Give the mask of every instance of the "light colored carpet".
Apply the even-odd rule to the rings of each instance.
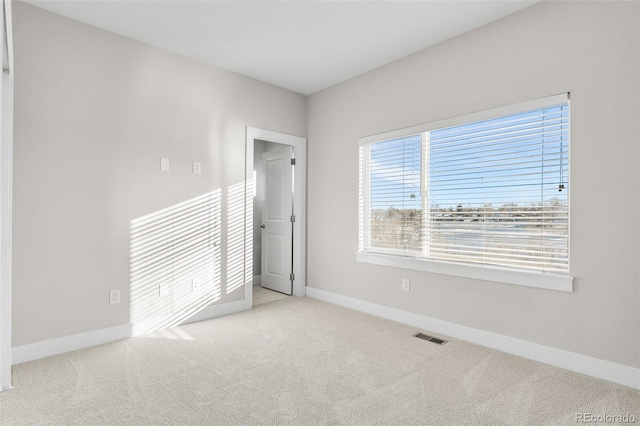
[[[640,392],[634,390],[453,339],[442,347],[413,337],[414,328],[308,298],[291,297],[257,306],[250,311],[28,363],[14,367],[14,389],[0,394],[0,424],[130,424],[422,424],[543,425],[576,424],[576,413],[634,415],[640,423]]]

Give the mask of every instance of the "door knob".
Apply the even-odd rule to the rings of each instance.
[[[267,227],[265,226],[267,225],[263,224],[262,223],[261,228],[265,229]]]

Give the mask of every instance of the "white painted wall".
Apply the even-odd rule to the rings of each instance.
[[[229,208],[232,189],[243,185],[245,164],[245,125],[300,135],[305,135],[306,100],[304,96],[204,64],[17,2],[15,6],[15,67],[14,252],[13,347],[126,324],[130,321],[129,302],[129,259],[130,227],[133,220],[192,198],[218,191],[221,196],[222,234],[221,282],[225,284],[229,263]],[[219,304],[243,299],[242,287],[228,294],[223,287]],[[108,290],[120,288],[122,304],[108,305]],[[202,161],[202,175],[191,174],[191,161]],[[170,158],[170,172],[159,171],[160,157]]]
[[[322,290],[454,323],[637,368],[640,364],[640,280],[638,264],[640,249],[638,220],[640,216],[639,129],[640,104],[640,5],[636,2],[541,2],[527,9],[310,96],[308,103],[308,285]],[[388,131],[566,92],[571,92],[571,271],[575,279],[575,292],[567,293],[400,269],[355,262],[358,245],[358,138]],[[401,278],[411,278],[411,293],[401,291]]]

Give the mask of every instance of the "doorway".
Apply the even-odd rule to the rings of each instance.
[[[259,284],[262,288],[288,295],[293,295],[293,227],[295,216],[293,207],[294,185],[293,175],[294,167],[294,154],[292,146],[256,140],[254,146],[255,195],[253,200],[254,210],[254,261],[253,265],[254,275],[259,279],[253,284]]]
[[[246,142],[246,200],[247,204],[246,237],[250,243],[246,245],[245,254],[247,260],[245,264],[253,272],[248,276],[253,278],[245,287],[245,302],[248,308],[253,306],[254,283],[258,303],[277,299],[286,295],[302,296],[306,294],[305,243],[306,216],[305,212],[306,186],[306,139],[271,131],[247,127]]]

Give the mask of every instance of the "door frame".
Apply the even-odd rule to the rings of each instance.
[[[254,166],[254,141],[258,140],[293,146],[294,155],[296,162],[294,168],[294,194],[293,199],[295,220],[294,224],[293,251],[293,272],[295,276],[293,284],[293,296],[301,297],[306,295],[306,160],[306,138],[281,133],[247,126],[246,131],[245,190],[245,254],[245,301],[247,310],[253,307],[253,244],[252,240],[253,232],[253,189],[255,184],[253,172]]]
[[[11,1],[5,0],[0,0],[0,28],[3,32],[0,36],[2,59],[2,69],[0,87],[0,230],[0,391],[11,389],[12,341],[11,333],[12,327],[12,216],[13,134],[13,61],[12,6]]]

